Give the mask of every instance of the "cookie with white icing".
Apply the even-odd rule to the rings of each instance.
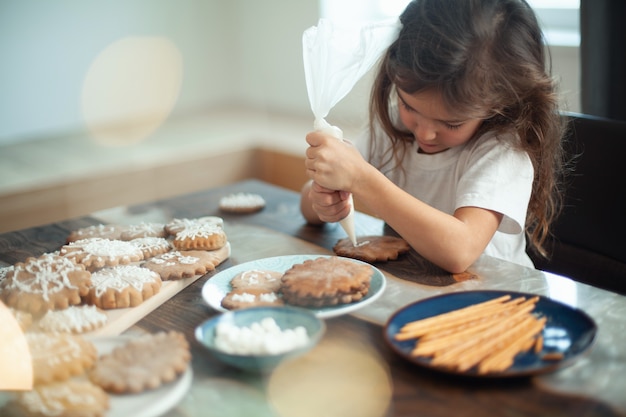
[[[227,242],[227,236],[222,227],[214,224],[207,223],[205,224],[199,224],[192,226],[188,226],[178,233],[177,232],[173,241],[173,246],[180,251],[193,250],[205,250],[210,251],[222,248]]]
[[[406,253],[410,250],[410,246],[403,238],[392,236],[361,236],[357,238],[357,245],[355,246],[350,239],[346,238],[339,240],[332,249],[337,255],[361,260],[369,263],[378,262],[385,262],[391,260],[395,260],[402,254]]]
[[[170,251],[172,247],[170,243],[167,239],[160,237],[142,237],[128,241],[133,245],[138,247],[142,251],[144,259],[148,259],[158,255],[163,254]]]
[[[260,195],[252,193],[237,193],[229,195],[220,198],[219,207],[222,211],[233,213],[251,213],[259,211],[265,207],[266,203],[263,197]]]
[[[108,320],[108,316],[94,305],[82,305],[78,306],[72,306],[66,309],[60,310],[49,311],[39,320],[38,325],[41,330],[49,332],[54,332],[78,334],[88,332],[104,326]]]
[[[284,301],[277,292],[268,289],[258,288],[242,288],[234,289],[227,293],[221,301],[221,306],[229,310],[234,310],[253,307],[268,306],[277,306],[284,305]]]
[[[84,265],[77,264],[70,259],[54,254],[45,254],[39,257],[29,257],[25,262],[17,263],[8,271],[1,285],[0,298],[10,307],[28,312],[36,316],[41,315],[52,309],[64,309],[81,303],[81,297],[87,294],[91,281],[91,274]]]
[[[205,217],[193,218],[175,218],[166,224],[164,228],[166,232],[173,236],[180,232],[188,227],[194,227],[200,225],[213,225],[222,228],[224,226],[222,218],[217,216],[203,216]]]
[[[103,224],[89,226],[72,231],[67,238],[68,243],[84,239],[95,238],[99,238],[116,240],[121,238],[122,233],[128,229],[128,226],[123,225],[111,224],[107,225]]]
[[[168,236],[164,223],[143,222],[138,224],[129,225],[127,229],[121,233],[120,238],[122,240],[131,240],[139,238],[150,237],[159,237],[164,238]]]
[[[140,261],[144,259],[143,251],[138,247],[127,241],[105,239],[99,238],[91,238],[76,241],[63,246],[60,250],[60,254],[75,261],[76,262],[85,265],[88,270],[92,271],[109,266],[126,265],[132,262]]]
[[[198,251],[192,250],[190,251],[172,251],[152,258],[142,264],[142,267],[149,269],[159,274],[162,280],[177,280],[207,273],[214,270],[217,265],[222,262],[223,258],[218,256],[210,251]]]
[[[103,269],[92,274],[92,284],[87,295],[84,298],[88,304],[92,304],[102,309],[111,309],[133,307],[137,306],[159,292],[162,285],[162,281],[158,273],[136,265],[122,265]]]
[[[279,291],[281,284],[281,278],[284,273],[270,270],[246,270],[236,275],[231,281],[231,285],[233,289],[258,288],[268,290],[275,292]]]

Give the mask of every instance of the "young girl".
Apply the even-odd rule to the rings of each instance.
[[[559,204],[557,180],[562,165],[561,138],[563,132],[555,85],[548,73],[542,34],[533,11],[524,0],[413,0],[400,17],[402,28],[398,38],[386,51],[374,83],[371,99],[369,132],[357,147],[318,131],[307,134],[306,169],[311,181],[302,188],[301,211],[309,223],[337,222],[349,213],[348,197],[350,192],[371,212],[385,221],[425,258],[453,273],[463,272],[483,253],[527,266],[534,266],[527,254],[526,234],[533,250],[545,255],[543,246]]]

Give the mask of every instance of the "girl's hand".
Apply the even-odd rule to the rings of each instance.
[[[308,196],[311,206],[321,221],[330,223],[339,221],[346,217],[350,211],[350,205],[348,201],[349,193],[341,191],[332,190],[321,186],[314,182],[310,185]]]
[[[315,182],[322,187],[329,190],[338,190],[350,192],[354,188],[359,177],[360,172],[367,163],[362,157],[358,151],[349,141],[341,140],[322,132],[317,131],[309,133],[306,137],[307,143],[310,145],[306,152],[305,166],[307,170],[307,175]]]

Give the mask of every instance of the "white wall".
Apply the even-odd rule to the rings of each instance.
[[[306,92],[302,62],[301,37],[305,29],[316,24],[318,17],[318,0],[119,0],[97,1],[67,0],[44,1],[30,0],[0,0],[0,144],[67,133],[85,128],[81,99],[83,84],[88,70],[98,55],[115,41],[129,36],[166,37],[178,48],[182,61],[182,83],[173,114],[182,114],[194,111],[206,111],[221,106],[255,107],[261,110],[291,114],[301,117],[312,117]],[[553,65],[561,82],[568,110],[579,110],[578,71],[578,51],[574,48],[554,48]],[[331,113],[328,120],[339,125],[356,125],[365,121],[370,78],[368,74]]]

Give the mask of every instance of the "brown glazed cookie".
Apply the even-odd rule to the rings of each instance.
[[[89,380],[102,387],[105,391],[117,394],[130,393],[136,393],[157,388],[163,384],[177,379],[188,367],[191,357],[188,343],[183,333],[171,331],[141,336],[117,347],[109,353],[101,356],[93,369],[88,372]]]
[[[206,250],[208,251],[220,249],[227,243],[227,237],[222,227],[208,223],[206,224],[200,224],[193,226],[186,227],[175,235],[173,242],[174,247],[180,251],[191,250]]]
[[[167,233],[171,235],[175,235],[183,230],[188,227],[194,227],[200,225],[214,225],[223,228],[223,220],[221,217],[213,216],[203,216],[205,217],[193,218],[176,218],[167,223],[164,227]]]
[[[160,237],[139,237],[128,241],[132,244],[137,247],[142,251],[144,259],[148,259],[158,255],[163,254],[170,251],[172,247],[170,243],[167,239]]]
[[[94,238],[99,238],[115,240],[120,239],[123,232],[127,230],[128,226],[122,225],[109,225],[99,224],[78,229],[71,232],[67,239],[68,243],[83,239]]]
[[[319,307],[350,303],[359,301],[367,295],[373,271],[369,265],[343,258],[333,256],[329,257],[321,257],[305,261],[294,265],[286,271],[282,278],[281,292],[286,303],[293,305]]]
[[[105,417],[107,411],[110,407],[108,394],[103,389],[89,381],[76,379],[67,381],[36,385],[29,391],[24,391],[16,393],[14,398],[1,410],[3,416],[10,417],[49,417],[53,416],[72,417]]]
[[[122,232],[119,239],[128,241],[139,238],[150,237],[157,237],[164,238],[169,235],[165,229],[165,224],[161,223],[145,223],[141,223],[128,226],[128,229]]]
[[[69,333],[78,334],[88,332],[104,326],[108,320],[108,316],[94,305],[81,305],[79,306],[72,306],[63,310],[50,310],[39,320],[38,325],[41,330],[49,332]]]
[[[35,384],[41,384],[64,381],[73,376],[80,375],[93,366],[97,357],[97,351],[94,344],[80,336],[62,333],[26,333],[26,339],[28,344],[33,365],[33,380]]]
[[[92,284],[87,295],[84,297],[86,302],[97,306],[102,309],[109,309],[135,307],[159,292],[162,284],[159,274],[151,270],[134,265],[124,265],[102,269],[92,274]]]
[[[213,270],[230,255],[230,245],[227,244],[222,248],[216,251],[197,251],[193,250],[187,251],[173,251],[162,254],[152,258],[142,264],[142,267],[149,269],[159,274],[162,280],[178,280],[204,274]]]
[[[143,253],[141,249],[129,242],[118,240],[114,240],[98,238],[92,238],[75,241],[61,247],[60,254],[73,260],[77,263],[85,265],[88,270],[93,271],[108,266],[125,265],[134,262],[143,260]]]
[[[408,252],[410,248],[409,244],[403,239],[399,237],[389,236],[362,236],[357,239],[357,246],[353,245],[349,238],[340,239],[332,249],[337,255],[361,260],[367,262],[383,262],[397,259],[399,255]]]
[[[81,297],[87,294],[91,281],[91,273],[85,269],[85,265],[79,265],[71,260],[55,254],[45,254],[37,258],[31,257],[24,262],[15,264],[7,273],[1,285],[0,298],[10,307],[28,312],[36,316],[43,314],[50,309],[62,309],[81,303]]]
[[[283,305],[284,303],[278,294],[271,290],[257,287],[255,288],[242,288],[234,289],[225,295],[221,302],[221,306],[229,310],[233,310],[252,307],[267,306],[272,306]]]
[[[220,200],[219,205],[221,211],[233,213],[252,213],[260,210],[264,208],[266,203],[263,197],[257,194],[249,193],[237,193],[222,197]]]
[[[231,281],[231,285],[233,289],[239,289],[256,288],[273,291],[279,291],[281,284],[281,278],[283,274],[282,272],[267,270],[247,270],[236,275]]]

